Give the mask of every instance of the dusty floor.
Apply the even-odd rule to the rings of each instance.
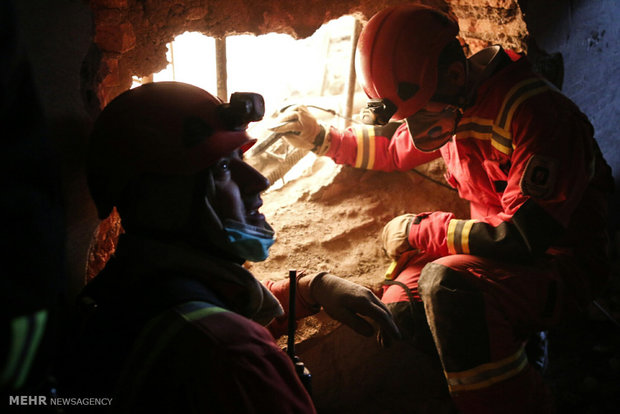
[[[441,210],[454,212],[460,217],[467,217],[467,205],[458,198],[455,192],[430,181],[413,172],[401,173],[372,172],[337,166],[329,159],[319,158],[297,179],[286,183],[280,189],[268,191],[263,197],[265,203],[262,210],[277,232],[277,240],[267,261],[252,265],[251,269],[258,278],[280,279],[286,277],[289,269],[305,270],[309,273],[325,270],[367,286],[379,293],[382,279],[389,262],[381,249],[378,237],[384,224],[393,217],[402,213]],[[403,343],[390,350],[381,350],[373,339],[361,338],[323,314],[306,319],[299,327],[297,337],[299,355],[313,373],[315,398],[320,413],[451,413],[452,409],[443,384],[443,377],[435,360]],[[616,326],[593,306],[586,314],[550,332],[550,366],[546,374],[558,401],[558,412],[617,413],[620,400],[617,395],[620,390],[620,326]],[[620,267],[616,266],[614,280],[599,302],[620,320]],[[419,169],[440,182],[444,164],[435,161]]]
[[[456,212],[461,217],[467,214],[467,205],[458,199],[455,192],[427,180],[413,172],[402,173],[398,172],[390,173],[360,170],[336,165],[327,157],[319,157],[301,177],[285,184],[282,188],[269,191],[263,195],[264,205],[261,210],[277,232],[277,241],[271,249],[269,260],[252,266],[252,271],[260,277],[277,279],[285,277],[288,269],[306,270],[310,272],[326,271],[378,289],[389,261],[382,250],[378,238],[382,228],[392,218],[403,213],[439,210]],[[439,162],[420,167],[421,171],[441,180],[443,164]]]

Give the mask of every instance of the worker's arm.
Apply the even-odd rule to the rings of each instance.
[[[297,293],[296,320],[317,312],[322,308],[332,318],[348,326],[361,335],[370,336],[375,333],[375,325],[387,339],[397,339],[400,335],[389,310],[370,289],[342,278],[324,272],[311,276],[302,277],[298,279]],[[285,311],[285,316],[278,318],[268,326],[275,338],[285,333],[287,328],[288,300],[288,292],[289,280],[285,279],[277,282],[266,282],[266,286],[280,301]],[[367,318],[374,322],[374,326],[363,318]]]
[[[439,151],[427,153],[417,150],[414,146],[405,124],[403,122],[392,135],[384,133],[383,128],[365,125],[358,125],[342,130],[331,127],[326,139],[329,139],[329,147],[325,155],[331,157],[337,164],[344,164],[363,169],[386,171],[407,171],[441,156]]]
[[[606,174],[606,169],[592,135],[592,128],[583,114],[557,92],[549,90],[522,104],[515,110],[511,124],[513,140],[509,171],[504,178],[506,186],[501,199],[501,212],[469,220],[457,220],[451,213],[439,212],[418,214],[412,222],[408,237],[410,246],[436,254],[470,254],[515,261],[531,260],[540,256],[551,246],[563,237],[569,225],[584,227],[576,222],[602,214],[594,209],[605,204],[595,198],[604,196],[604,192],[594,193],[589,187],[593,181],[605,181],[600,177]],[[592,211],[584,211],[584,197],[586,193]],[[593,228],[585,231],[595,232],[601,230]]]
[[[332,127],[325,127],[319,124],[312,114],[303,106],[296,106],[288,109],[277,121],[275,126],[271,128],[274,132],[283,134],[288,142],[296,147],[314,151],[318,155],[325,155],[330,157],[337,163],[370,170],[393,171],[406,171],[440,156],[439,150],[427,154],[415,149],[404,122],[395,131],[391,124],[384,126],[377,126],[357,124],[343,130]]]
[[[267,327],[274,337],[277,338],[287,333],[288,328],[288,324],[290,284],[289,278],[276,281],[267,280],[263,282],[265,285],[278,300],[284,310],[284,315],[275,319]],[[307,281],[303,281],[307,277],[302,277],[298,279],[298,287],[296,291],[295,319],[299,320],[319,312],[321,307],[318,303],[309,302],[303,294]]]

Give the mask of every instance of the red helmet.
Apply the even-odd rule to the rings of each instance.
[[[442,50],[459,33],[458,24],[455,17],[428,6],[417,4],[411,4],[392,7],[384,10],[373,16],[365,26],[360,35],[357,48],[358,62],[358,75],[364,90],[370,99],[386,99],[396,106],[396,111],[392,118],[398,120],[403,119],[419,111],[434,95],[437,85],[438,59]]]
[[[143,174],[152,173],[166,175],[193,175],[210,166],[220,158],[240,148],[245,152],[257,141],[246,134],[247,122],[260,120],[264,113],[264,102],[259,94],[232,94],[230,104],[225,104],[201,88],[178,82],[159,82],[144,85],[124,92],[107,105],[96,120],[90,140],[87,164],[88,185],[101,219],[106,218],[118,201],[122,192],[131,180]]]

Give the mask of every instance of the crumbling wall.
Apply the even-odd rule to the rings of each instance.
[[[89,242],[96,236],[91,261],[100,266],[114,248],[114,240],[121,228],[116,216],[99,224],[86,188],[83,167],[89,122],[106,103],[130,86],[132,76],[146,76],[165,67],[166,43],[185,31],[199,31],[214,37],[234,34],[279,32],[302,38],[309,36],[323,23],[348,13],[367,18],[385,6],[406,2],[394,0],[310,0],[300,1],[264,0],[94,0],[79,2],[73,0],[35,1],[16,1],[44,110],[63,169],[64,203],[67,229],[68,277],[77,288],[83,283]],[[385,219],[403,212],[446,208],[465,215],[467,209],[450,191],[416,175],[368,172],[336,167],[325,160],[298,181],[287,184],[280,192],[266,193],[264,211],[277,228],[279,240],[269,261],[253,267],[254,273],[273,278],[283,277],[288,268],[326,269],[379,290],[382,272],[388,264],[375,238]],[[618,24],[618,3],[613,0],[546,2],[507,0],[428,0],[424,2],[452,10],[461,22],[461,36],[472,53],[494,42],[521,51],[534,50],[541,56],[560,51],[567,62],[565,91],[592,117],[603,141],[603,151],[609,154],[618,177],[618,155],[615,131],[618,115]],[[301,327],[299,352],[315,376],[317,402],[321,408],[339,406],[340,412],[379,412],[396,394],[420,405],[424,396],[433,400],[417,412],[442,413],[446,396],[437,390],[443,380],[430,370],[439,368],[423,355],[408,351],[409,360],[393,359],[398,350],[380,351],[372,338],[361,341],[346,328],[336,326],[322,313]],[[441,164],[426,165],[424,171],[441,179]],[[388,378],[376,374],[381,367]],[[527,37],[530,30],[538,42]],[[324,181],[318,182],[311,176],[320,176]],[[397,371],[412,375],[397,375]]]
[[[320,159],[300,178],[264,195],[263,212],[276,231],[277,239],[266,262],[248,265],[259,278],[279,279],[285,277],[288,269],[305,270],[309,273],[325,270],[367,286],[379,294],[384,273],[389,264],[377,238],[385,223],[398,214],[438,210],[453,211],[460,217],[467,217],[468,207],[454,192],[415,173],[381,173],[336,166],[330,159]],[[288,3],[274,2],[222,2],[217,6],[206,1],[180,2],[172,1],[92,0],[96,28],[94,41],[101,54],[96,95],[102,105],[130,86],[132,76],[146,76],[165,67],[166,43],[185,31],[199,31],[214,37],[243,33],[283,32],[298,38],[307,37],[324,23],[345,14],[357,14],[364,19],[396,1],[330,2],[327,8],[323,2]],[[320,313],[299,325],[297,339],[300,355],[315,375],[315,402],[322,412],[351,412],[352,407],[361,412],[376,412],[379,406],[370,402],[393,400],[396,412],[413,403],[425,404],[428,412],[439,413],[451,410],[440,371],[435,360],[415,350],[381,350],[373,338],[364,340]],[[462,24],[462,38],[472,54],[495,42],[520,51],[525,50],[525,27],[516,1],[475,2],[460,0],[449,3],[441,1],[426,1],[447,10],[451,9]],[[112,215],[99,226],[90,254],[89,273],[95,275],[114,248],[115,236],[120,229],[119,217]],[[396,370],[388,381],[374,373],[382,366],[397,368],[401,364],[424,371],[422,376],[408,375],[408,370]],[[440,160],[422,167],[420,171],[441,183],[444,166]],[[332,357],[324,358],[326,348]]]
[[[90,53],[92,82],[88,95],[102,107],[114,97],[131,86],[132,76],[147,76],[166,67],[166,44],[185,31],[198,31],[210,36],[217,37],[244,33],[263,34],[273,32],[287,33],[296,38],[303,38],[309,36],[324,23],[346,14],[354,14],[366,19],[386,6],[408,2],[391,0],[377,1],[344,1],[335,3],[329,2],[329,8],[322,2],[282,2],[278,1],[210,2],[205,0],[185,1],[91,0],[95,25],[94,46]],[[516,0],[477,1],[467,0],[456,0],[449,2],[438,0],[419,1],[453,12],[458,18],[462,28],[461,35],[471,54],[491,44],[498,43],[519,51],[525,51],[525,26]],[[89,256],[88,279],[98,272],[113,249],[115,236],[121,231],[119,218],[114,214],[99,226]],[[94,64],[100,59],[99,68]]]
[[[527,29],[517,1],[513,0],[478,1],[474,0],[451,0],[450,5],[458,19],[460,28],[460,34],[468,46],[470,53],[475,53],[485,47],[495,44],[521,52],[527,51],[526,39]]]
[[[347,14],[358,14],[367,18],[386,6],[405,2],[396,0],[362,1],[348,0],[335,2],[323,1],[305,1],[301,2],[249,0],[231,0],[225,1],[191,0],[184,1],[174,0],[91,0],[95,21],[95,43],[102,52],[102,62],[100,73],[101,82],[98,86],[98,93],[102,106],[119,93],[129,88],[131,84],[131,76],[146,76],[161,70],[166,66],[166,44],[185,31],[197,31],[216,38],[231,35],[248,33],[258,35],[272,32],[289,34],[295,38],[304,38],[313,34],[322,24]],[[427,0],[422,2],[446,8],[445,2],[441,0]]]
[[[396,0],[323,2],[319,1],[293,2],[247,0],[243,1],[215,1],[201,0],[189,1],[167,0],[149,1],[127,0],[91,0],[91,6],[93,11],[95,28],[94,41],[87,60],[91,85],[85,85],[91,105],[103,107],[113,98],[131,86],[133,76],[148,76],[165,68],[167,45],[174,37],[187,31],[196,31],[214,37],[248,33],[258,35],[273,32],[285,33],[297,38],[304,38],[313,34],[322,24],[346,14],[355,14],[365,19],[387,6],[405,2]],[[103,266],[114,248],[117,235],[122,231],[118,216],[114,213],[98,226],[88,256],[86,280],[93,277]],[[442,0],[420,1],[447,10],[449,6]]]

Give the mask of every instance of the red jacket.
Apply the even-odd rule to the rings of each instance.
[[[454,138],[439,150],[432,153],[422,153],[414,147],[405,124],[401,125],[392,137],[376,136],[374,127],[355,127],[342,131],[331,129],[331,145],[327,154],[337,162],[361,168],[389,171],[405,171],[441,156],[447,165],[447,180],[471,206],[471,220],[458,220],[450,212],[431,212],[418,214],[409,234],[409,243],[433,257],[463,253],[510,260],[533,260],[544,254],[577,256],[582,265],[602,279],[608,274],[606,253],[607,245],[606,225],[607,197],[613,186],[610,169],[604,160],[593,137],[593,128],[584,114],[567,98],[542,78],[533,73],[528,59],[521,58],[502,67],[479,87],[474,104],[465,111]]]

